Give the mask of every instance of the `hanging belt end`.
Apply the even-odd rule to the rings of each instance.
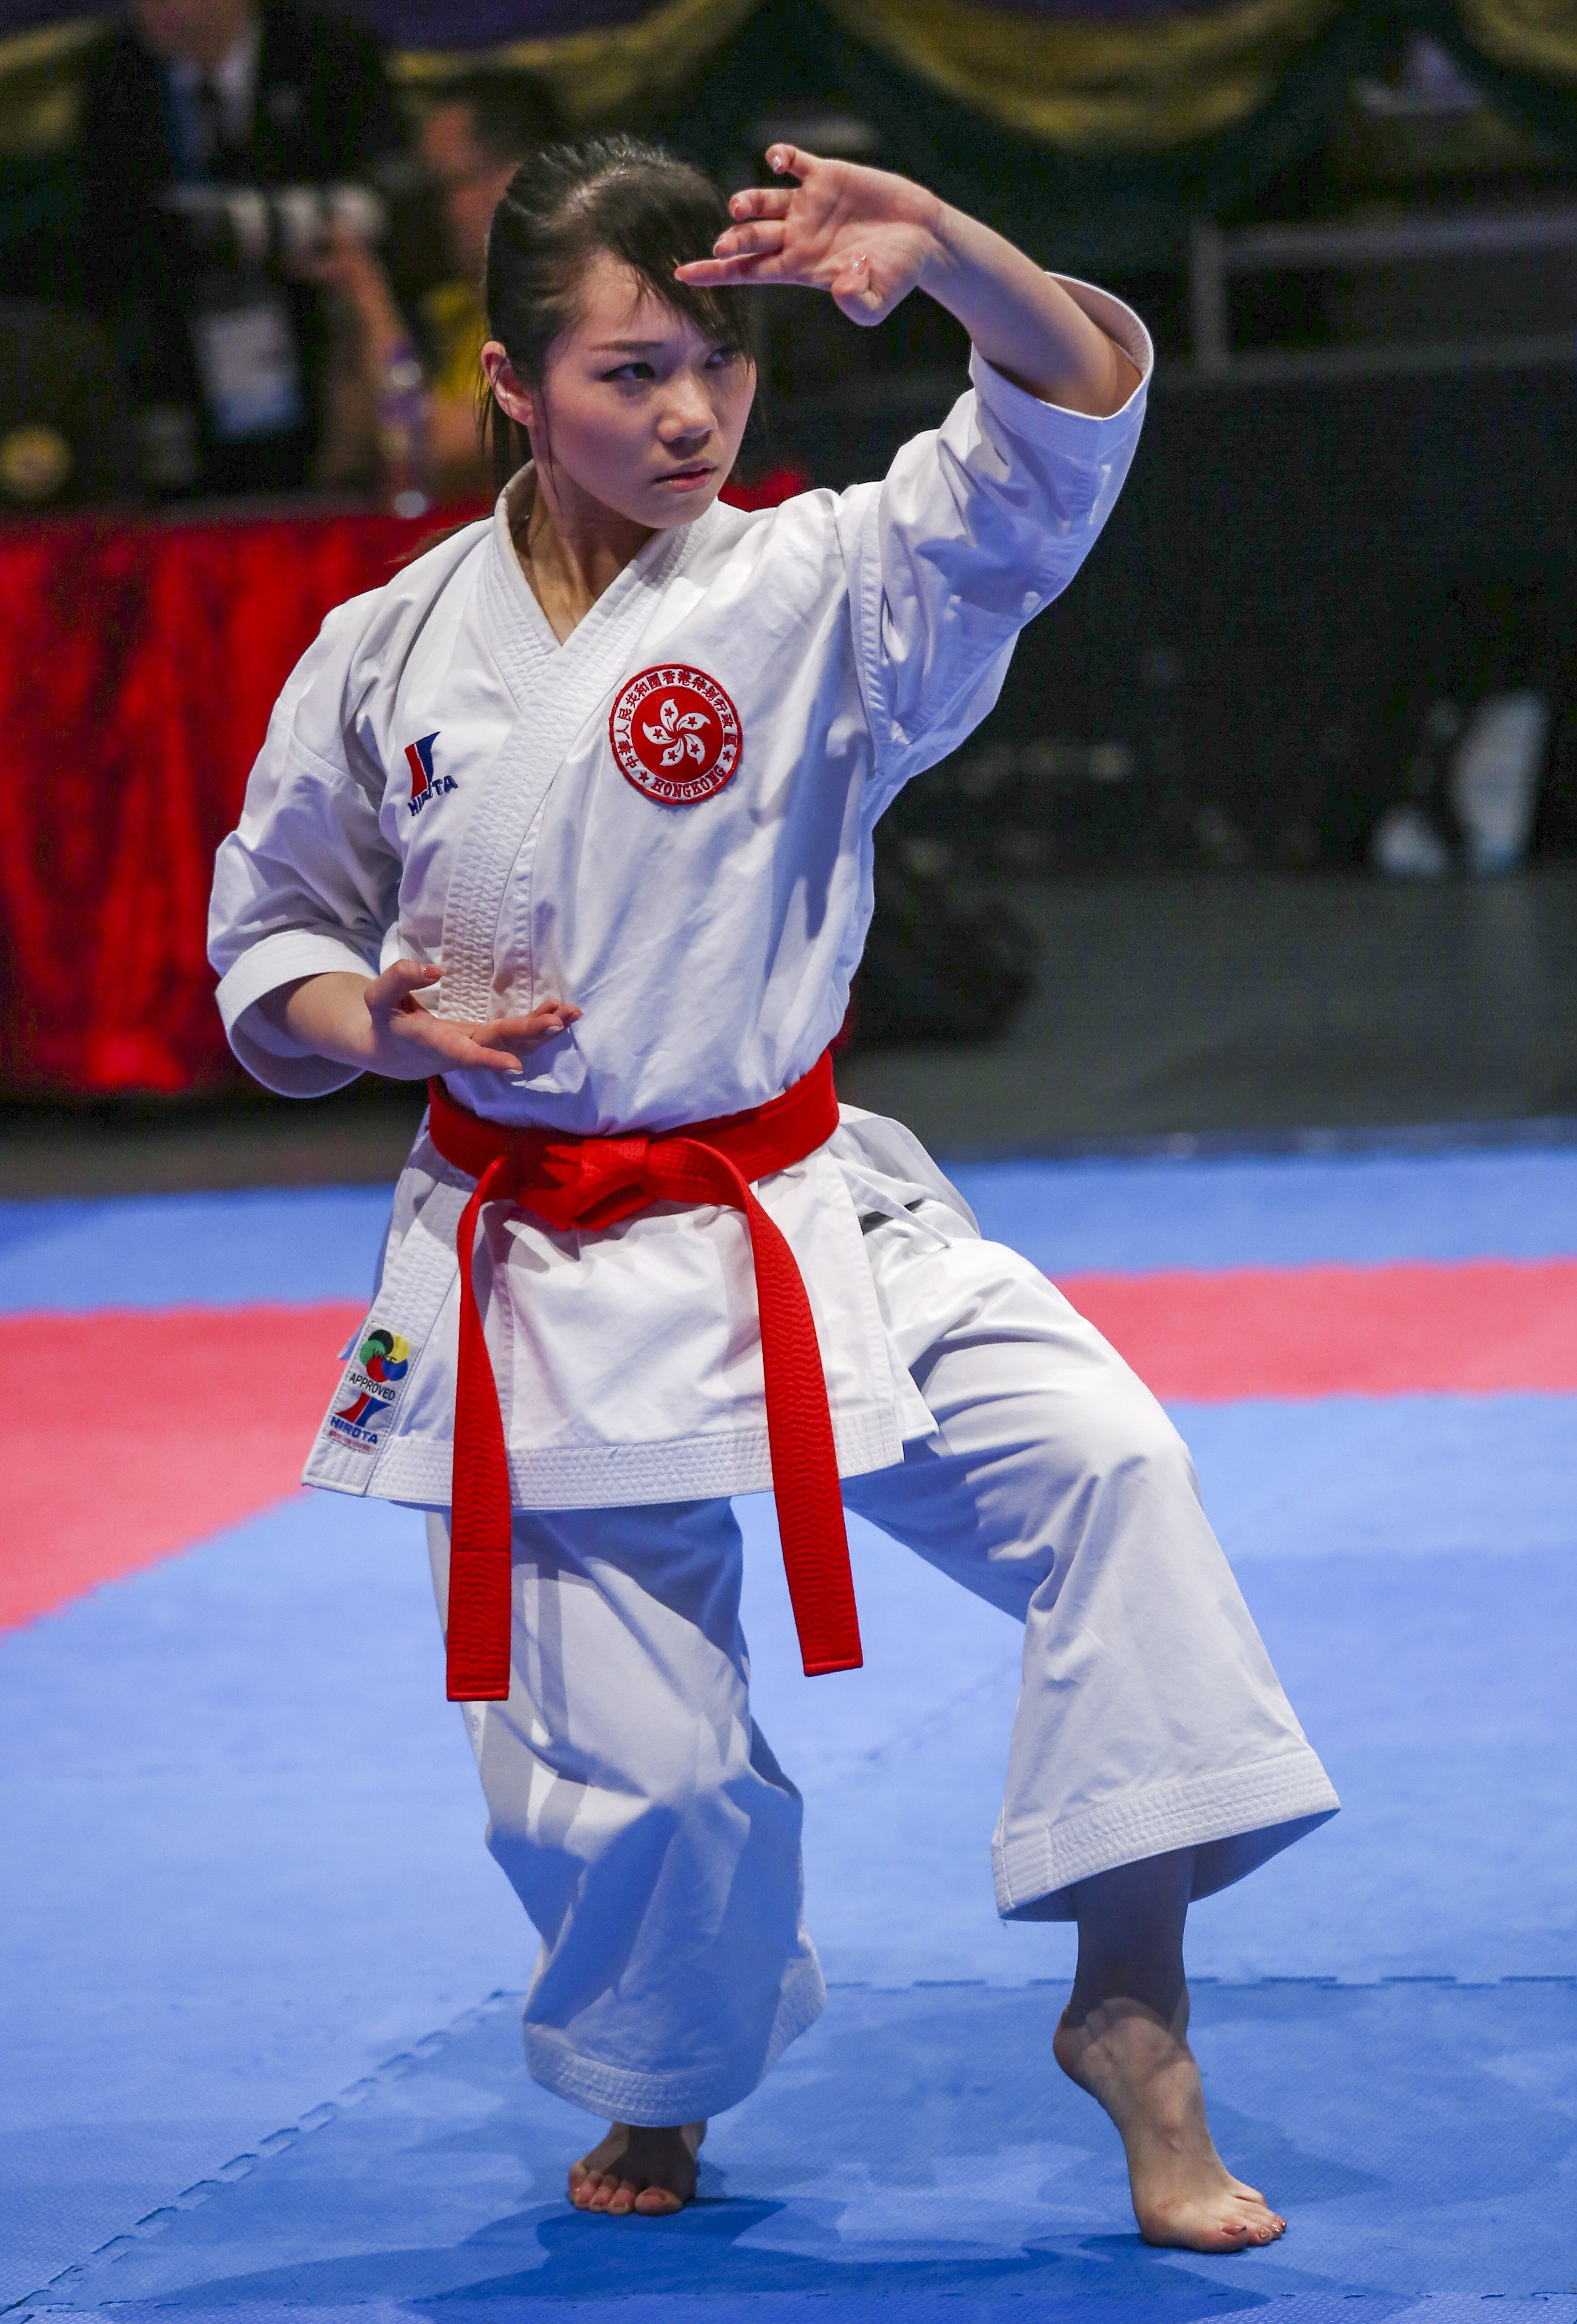
[[[495,1678],[470,1677],[462,1673],[449,1675],[447,1685],[447,1698],[450,1702],[505,1702],[509,1699],[510,1688],[507,1677],[502,1683]]]

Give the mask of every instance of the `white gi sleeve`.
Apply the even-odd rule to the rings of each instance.
[[[1019,631],[1068,585],[1098,537],[1124,483],[1142,422],[1154,352],[1143,324],[1122,302],[1093,286],[1056,277],[1080,307],[1129,354],[1141,375],[1132,395],[1114,416],[1095,419],[1043,401],[1010,383],[976,352],[970,364],[973,392],[960,398],[944,424],[903,446],[882,484],[845,493],[840,511],[866,709],[876,747],[876,782],[886,796],[947,754],[979,724],[996,702]]]
[[[362,638],[370,600],[364,597],[332,611],[276,703],[263,746],[251,773],[238,827],[218,848],[208,924],[208,957],[220,980],[217,997],[228,1040],[238,1059],[262,1084],[281,1094],[306,1097],[325,1093],[357,1079],[358,1070],[307,1052],[266,1021],[255,1005],[268,992],[303,976],[337,970],[368,977],[377,974],[385,935],[397,919],[400,862],[377,822],[383,779],[351,739],[343,706],[349,666]]]

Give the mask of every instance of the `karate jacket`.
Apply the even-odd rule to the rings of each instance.
[[[443,964],[431,1005],[461,1020],[521,1012],[555,995],[585,1013],[508,1078],[480,1071],[445,1077],[454,1097],[489,1119],[582,1135],[675,1128],[761,1104],[807,1073],[839,1030],[872,910],[872,826],[899,786],[953,751],[993,706],[1020,627],[1068,585],[1120,493],[1140,427],[1151,349],[1138,318],[1104,292],[1067,286],[1135,361],[1142,383],[1116,416],[1095,420],[1037,401],[975,355],[972,383],[943,424],[903,447],[884,480],[747,513],[722,505],[653,538],[560,645],[517,563],[505,493],[496,511],[330,615],[276,705],[237,829],[219,849],[209,933],[223,1016],[236,1056],[268,1088],[305,1098],[355,1078],[273,1029],[255,1004],[277,986],[323,970],[370,975],[399,956]],[[770,1481],[755,1293],[745,1220],[737,1210],[663,1204],[609,1230],[558,1231],[505,1203],[487,1207],[476,1277],[503,1415],[515,1506],[559,1508],[678,1500],[763,1489]],[[456,1224],[471,1186],[421,1131],[398,1186],[377,1295],[305,1469],[307,1482],[437,1508],[449,1502],[457,1323]],[[826,1147],[756,1186],[798,1260],[817,1327],[842,1474],[887,1467],[933,1422],[885,1333],[858,1222],[931,1197],[973,1222],[917,1140],[899,1125],[849,1110]]]

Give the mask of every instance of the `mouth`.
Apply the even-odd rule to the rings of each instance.
[[[707,463],[694,463],[668,472],[653,480],[657,487],[680,493],[696,491],[708,484],[716,472],[715,465]]]

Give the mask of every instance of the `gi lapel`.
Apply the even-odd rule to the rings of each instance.
[[[496,949],[502,915],[511,888],[528,878],[545,796],[579,732],[602,708],[635,640],[655,613],[662,594],[716,520],[715,511],[670,532],[656,534],[561,645],[557,643],[520,570],[509,530],[506,493],[499,502],[481,576],[479,606],[484,636],[522,714],[477,792],[456,855],[446,899],[441,957],[444,968],[440,1012],[447,1017],[483,1020],[493,1013]]]

